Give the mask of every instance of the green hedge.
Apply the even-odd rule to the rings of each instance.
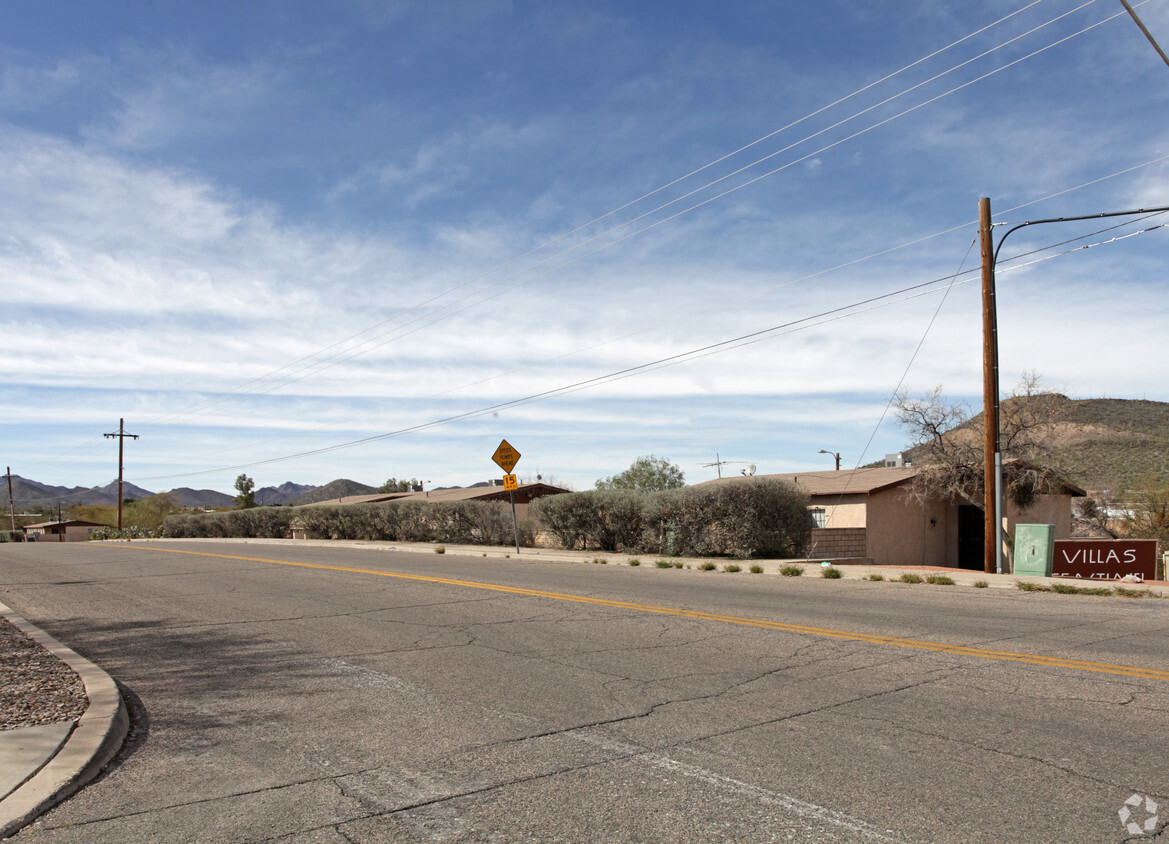
[[[594,491],[545,497],[532,503],[532,514],[554,534],[565,548],[584,548],[675,556],[727,556],[740,559],[800,557],[805,554],[812,527],[808,497],[790,482],[759,478],[671,490],[645,495],[621,491]]]
[[[341,506],[325,506],[302,508],[270,507],[201,514],[176,514],[167,518],[162,527],[163,536],[178,538],[291,538],[294,527],[312,536],[330,539],[466,543],[493,545],[510,545],[514,539],[511,511],[508,505],[498,502],[463,501],[459,502],[387,502]],[[531,529],[521,524],[521,542],[531,540]]]
[[[638,551],[644,524],[644,494],[623,490],[597,490],[543,497],[531,503],[531,514],[558,538],[565,548],[596,548],[607,551]]]

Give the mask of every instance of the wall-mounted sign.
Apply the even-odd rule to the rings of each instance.
[[[1052,564],[1052,576],[1104,580],[1118,580],[1131,573],[1147,581],[1156,578],[1156,540],[1056,540],[1054,544],[1054,558]]]

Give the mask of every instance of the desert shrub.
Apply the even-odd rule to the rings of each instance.
[[[643,509],[644,496],[636,492],[625,490],[597,491],[574,494],[587,496],[594,508],[595,522],[586,535],[588,541],[603,550],[613,552],[638,548],[643,526]],[[551,496],[553,500],[559,496]]]
[[[586,539],[592,525],[594,510],[589,493],[580,492],[543,497],[531,503],[529,513],[555,535],[564,549],[587,548]]]
[[[729,556],[737,559],[797,557],[804,554],[812,529],[807,496],[793,484],[782,480],[759,478],[666,491],[646,496],[642,549],[661,554],[684,556]]]
[[[645,495],[628,490],[595,490],[544,497],[532,502],[530,513],[552,532],[566,549],[594,547],[606,551],[640,550],[639,542],[642,532]]]
[[[229,511],[221,514],[229,536],[248,538],[284,538],[291,535],[290,526],[294,511],[288,508],[278,507],[253,508]]]

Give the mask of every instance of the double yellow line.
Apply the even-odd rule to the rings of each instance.
[[[1032,654],[1027,654],[854,632],[676,608],[605,599],[479,582],[340,566],[209,553],[205,552],[130,545],[138,550],[172,553],[377,576],[470,588],[649,613],[763,628],[806,635],[862,642],[981,658],[1165,681],[1169,681],[1169,671]]]

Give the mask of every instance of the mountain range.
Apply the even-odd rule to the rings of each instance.
[[[1169,403],[1143,400],[1103,399],[1071,399],[1060,395],[1053,414],[1051,462],[1072,481],[1085,489],[1117,492],[1142,481],[1169,482]],[[17,511],[62,506],[117,505],[117,481],[93,488],[52,486],[12,475],[12,491]],[[338,479],[322,486],[288,483],[256,489],[256,503],[261,505],[301,504],[378,492],[376,488],[347,479]],[[233,507],[234,496],[212,490],[199,490],[183,487],[169,492],[183,507],[198,508]],[[142,499],[156,494],[130,483],[123,484],[123,498]],[[907,449],[906,456],[913,460],[914,449]],[[6,492],[0,487],[0,502]]]
[[[101,506],[116,506],[118,485],[116,479],[105,485],[91,488],[55,486],[44,484],[13,474],[11,478],[13,500],[17,511],[37,510],[44,507]],[[234,496],[213,490],[182,487],[168,491],[180,506],[191,508],[214,508],[231,507],[235,504]],[[312,485],[298,484],[290,481],[277,486],[264,487],[255,491],[257,503],[265,505],[285,504],[318,488]],[[123,498],[140,500],[158,494],[128,482],[123,482]],[[0,489],[0,500],[4,497],[6,491]]]

